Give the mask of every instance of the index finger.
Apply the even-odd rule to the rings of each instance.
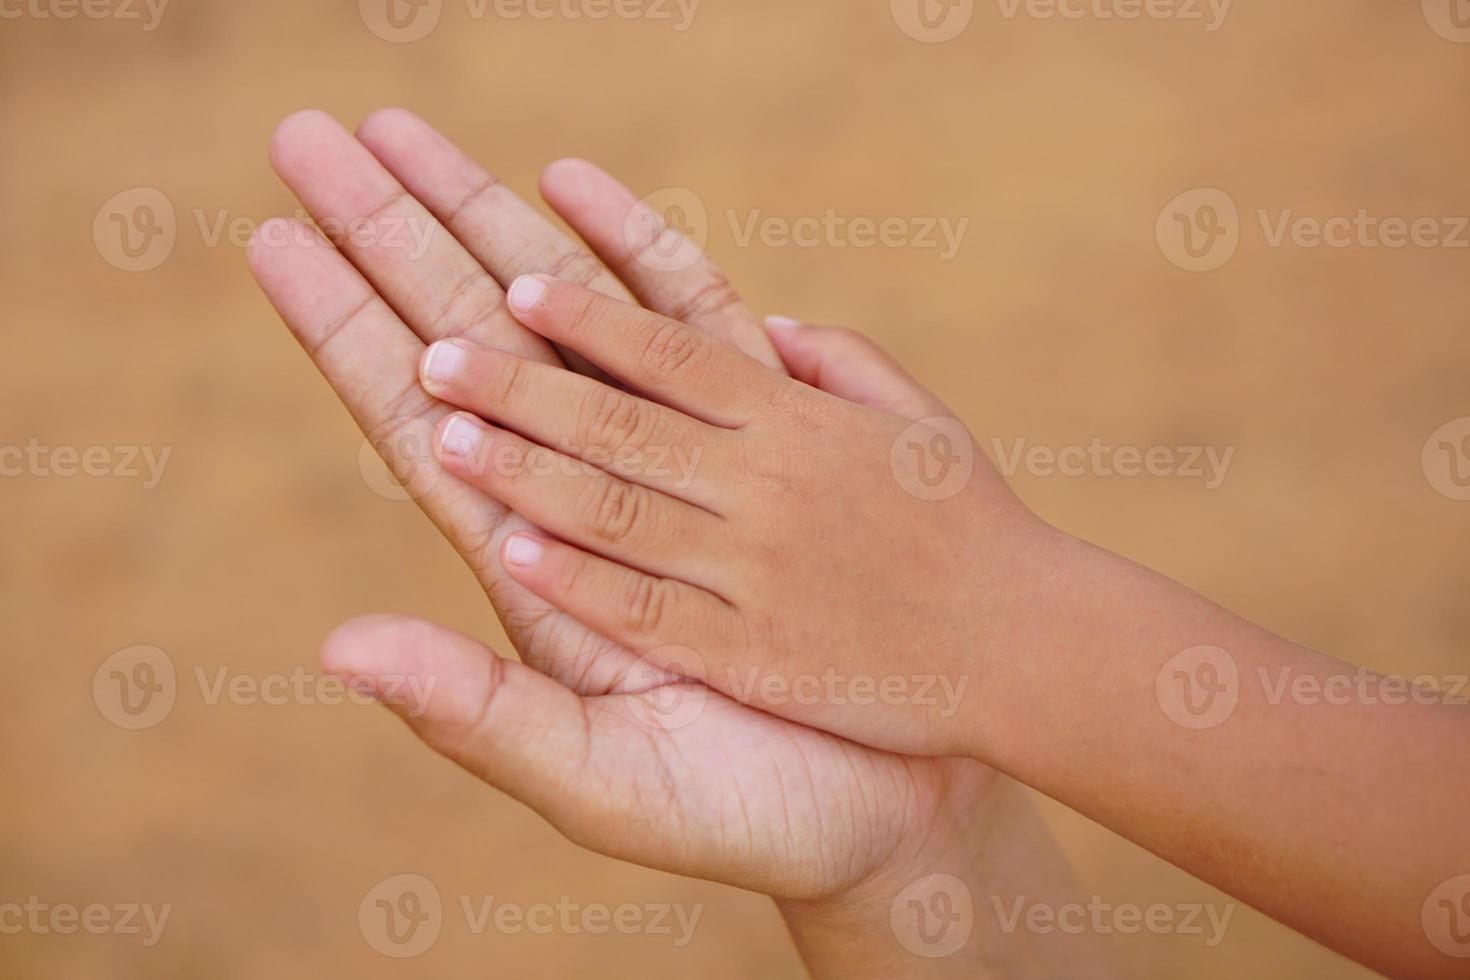
[[[512,314],[524,325],[557,344],[570,348],[649,398],[714,425],[737,429],[753,419],[789,379],[728,345],[682,323],[576,285],[542,275],[528,275],[514,280],[507,297]]]

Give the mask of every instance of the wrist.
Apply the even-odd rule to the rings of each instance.
[[[1070,867],[1035,808],[1029,790],[997,773],[980,795],[954,801],[941,820],[917,834],[884,866],[842,893],[814,900],[775,902],[812,977],[975,977],[1020,980],[1030,977],[1112,978],[1113,974],[1097,936],[1037,935],[1001,913],[1017,900],[1063,903],[1075,899],[1078,892]]]

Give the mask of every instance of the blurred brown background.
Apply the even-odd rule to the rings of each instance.
[[[0,4],[0,281],[8,353],[0,367],[0,445],[171,449],[163,477],[6,475],[0,585],[6,631],[1,753],[0,902],[173,904],[162,942],[145,949],[137,936],[0,934],[0,975],[18,977],[800,976],[800,965],[767,899],[621,864],[574,848],[527,811],[431,754],[380,708],[208,702],[195,678],[315,671],[318,640],[343,618],[384,609],[433,618],[507,646],[476,583],[414,505],[377,495],[358,467],[359,433],[250,281],[238,241],[211,239],[221,217],[246,227],[298,207],[269,170],[264,149],[275,121],[298,107],[320,106],[351,125],[380,104],[413,107],[529,197],[540,166],[564,154],[596,160],[639,191],[691,188],[708,208],[709,249],[758,310],[859,326],[893,351],[992,444],[1235,447],[1227,478],[1014,475],[1019,492],[1049,521],[1157,567],[1284,634],[1378,669],[1442,675],[1467,670],[1470,507],[1420,457],[1431,432],[1469,414],[1466,248],[1272,245],[1258,215],[1470,216],[1470,142],[1462,121],[1470,55],[1444,3],[1327,0],[1186,7],[1175,17],[1051,18],[1001,0],[959,5],[971,21],[942,44],[909,36],[903,0],[703,0],[684,31],[678,6],[647,1],[637,19],[512,18],[445,0],[436,28],[409,44],[370,31],[372,0],[172,0],[158,21],[140,1],[65,20],[69,0],[2,0]],[[357,927],[357,904],[377,881],[404,872],[427,875],[442,891],[513,902],[704,903],[703,920],[685,949],[660,936],[508,935],[449,927],[421,958],[393,961],[371,950]],[[1126,974],[1144,977],[1361,977],[1363,970],[1242,909],[1216,949],[1189,935],[1118,941]],[[1091,893],[1115,903],[1224,902],[1223,896],[1064,810],[1048,808]],[[728,218],[824,216],[970,219],[958,254],[946,261],[933,248],[740,245]],[[112,653],[141,643],[163,649],[179,671],[178,700],[160,725],[132,732],[110,723],[92,699],[93,674]],[[1238,208],[1238,250],[1214,272],[1187,272],[1155,226],[1175,195],[1201,187],[1223,189]],[[139,186],[163,193],[175,211],[173,252],[148,271],[126,272],[106,234],[113,195]]]

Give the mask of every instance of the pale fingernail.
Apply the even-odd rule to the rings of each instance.
[[[539,561],[544,551],[542,544],[536,539],[522,535],[512,535],[506,542],[504,549],[504,557],[508,564],[524,567],[529,567]]]
[[[778,329],[789,329],[797,327],[801,325],[800,321],[789,317],[777,315],[772,315],[765,318],[765,323],[767,327]]]
[[[515,312],[524,313],[529,311],[540,300],[546,289],[546,282],[536,276],[524,275],[519,277],[513,282],[507,297],[510,308]]]
[[[459,344],[453,341],[439,341],[429,347],[424,359],[422,367],[423,380],[429,384],[448,384],[461,374],[469,353]]]
[[[484,439],[484,429],[462,415],[453,415],[446,424],[442,433],[440,443],[441,451],[449,455],[465,457],[471,456]]]

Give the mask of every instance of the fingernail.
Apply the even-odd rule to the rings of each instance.
[[[777,315],[773,315],[765,317],[765,321],[766,326],[776,329],[790,329],[801,325],[800,321],[789,317]]]
[[[421,370],[423,381],[427,384],[447,384],[453,381],[463,370],[468,354],[464,347],[454,341],[439,341],[429,347],[424,359]]]
[[[508,302],[511,309],[516,312],[523,313],[527,312],[539,301],[546,289],[546,282],[536,276],[524,275],[517,278],[513,283],[508,294]]]
[[[504,547],[504,556],[507,563],[515,566],[528,567],[539,561],[544,551],[542,544],[536,539],[523,535],[513,535],[508,538]]]
[[[440,443],[441,451],[449,455],[464,457],[472,456],[484,438],[484,429],[462,415],[453,415],[447,423],[442,433]]]

